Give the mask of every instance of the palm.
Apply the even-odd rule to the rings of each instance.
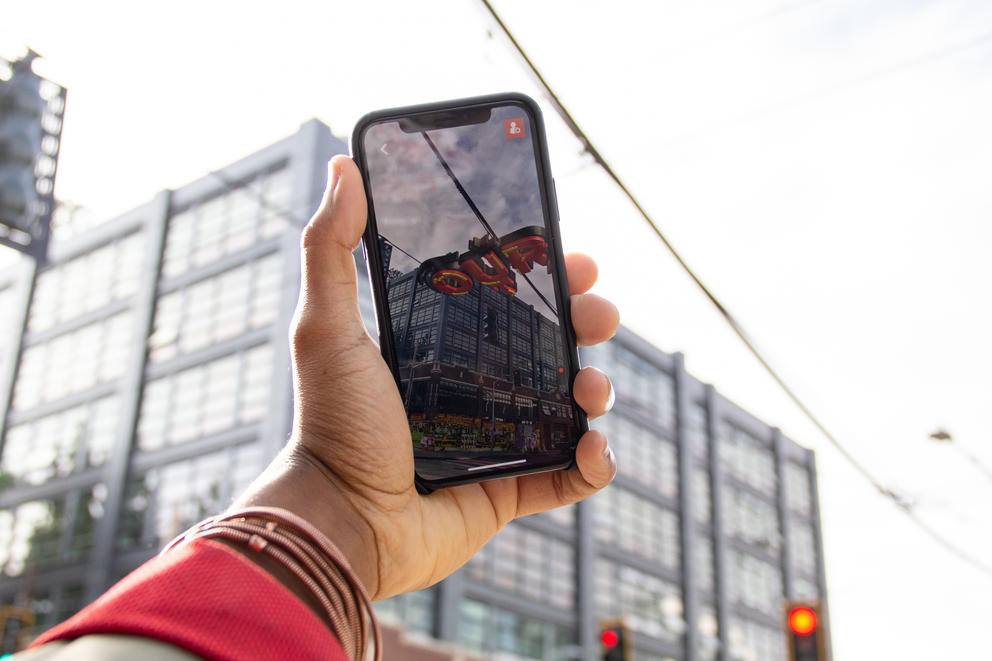
[[[332,488],[327,501],[337,506],[336,523],[354,526],[359,518],[374,541],[374,576],[363,577],[377,599],[430,585],[454,571],[513,518],[579,500],[607,484],[616,468],[601,433],[591,432],[582,438],[577,451],[577,469],[457,486],[424,497],[415,490],[410,432],[404,408],[392,374],[365,331],[357,307],[356,275],[351,253],[365,226],[365,199],[357,169],[348,159],[335,160],[339,177],[331,199],[326,199],[303,234],[304,283],[293,327],[293,356],[296,405],[292,453],[303,454],[310,463],[317,465]],[[566,260],[572,297],[573,322],[579,341],[589,344],[605,340],[616,331],[616,310],[607,302],[584,292],[595,282],[595,265],[587,258],[570,256]],[[607,378],[595,369],[582,370],[574,385],[575,399],[592,417],[603,412],[610,389]]]
[[[357,339],[357,343],[345,354],[296,356],[298,366],[337,363],[334,371],[299,369],[301,402],[300,441],[347,489],[357,511],[376,532],[377,552],[383,560],[398,570],[391,574],[404,580],[387,581],[380,575],[378,598],[430,585],[457,569],[504,525],[518,515],[517,479],[508,479],[444,489],[425,498],[416,491],[409,428],[403,405],[391,374],[370,338]],[[320,395],[311,403],[306,394],[312,392]]]

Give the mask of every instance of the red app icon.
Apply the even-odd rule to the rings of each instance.
[[[526,134],[523,116],[518,118],[515,118],[504,120],[506,135],[508,139],[525,137]]]

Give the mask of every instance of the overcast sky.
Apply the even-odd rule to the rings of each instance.
[[[955,442],[992,466],[989,417],[992,367],[990,299],[992,230],[992,4],[978,0],[752,0],[627,2],[493,0],[566,104],[688,261],[738,317],[784,376],[850,450],[887,486],[913,500],[916,513],[954,543],[992,565],[992,484],[961,455],[926,438],[939,426],[954,433]],[[775,387],[613,186],[571,137],[479,4],[473,1],[309,3],[287,0],[281,3],[209,2],[138,3],[8,2],[0,30],[0,54],[13,57],[27,43],[47,57],[37,68],[70,89],[57,194],[85,206],[95,220],[110,217],[293,132],[309,117],[320,117],[344,138],[360,115],[377,108],[506,90],[531,93],[547,115],[566,249],[589,251],[602,263],[600,292],[618,302],[624,323],[668,351],[683,351],[689,371],[818,454],[835,659],[935,659],[986,655],[991,577],[965,565],[924,536],[853,471]]]
[[[419,132],[406,133],[394,122],[385,122],[369,127],[365,134],[365,158],[368,165],[378,232],[397,248],[391,255],[390,266],[406,274],[424,261],[451,253],[465,254],[472,240],[486,238],[489,234],[447,174]],[[530,139],[507,138],[504,120],[521,117],[523,112],[519,106],[493,108],[491,118],[485,123],[428,132],[431,140],[495,234],[497,240],[535,225],[543,235],[544,221],[534,149]],[[518,297],[544,316],[558,323],[555,295],[549,268],[536,265],[529,275],[515,273]]]

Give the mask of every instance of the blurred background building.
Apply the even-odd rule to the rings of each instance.
[[[26,258],[0,274],[0,603],[29,607],[35,615],[32,635],[66,618],[155,553],[162,544],[205,515],[219,510],[258,473],[284,442],[292,420],[287,331],[299,284],[299,231],[321,198],[328,159],[348,147],[316,120],[304,124],[296,134],[178,190],[164,191],[141,207],[80,233],[56,222],[44,264]],[[814,455],[687,374],[680,354],[665,354],[623,328],[611,343],[582,352],[583,363],[603,366],[614,381],[618,400],[612,413],[593,424],[607,433],[620,461],[616,482],[589,502],[514,521],[458,572],[437,586],[377,604],[384,620],[403,626],[411,636],[444,640],[492,657],[555,660],[597,658],[599,621],[619,617],[630,627],[638,661],[763,661],[784,658],[783,599],[826,598]],[[366,278],[359,278],[364,318],[375,329]]]

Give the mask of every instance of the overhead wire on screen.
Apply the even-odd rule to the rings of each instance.
[[[476,217],[493,239],[498,239],[498,235],[482,214],[475,203],[429,136],[426,131],[421,131],[422,135],[444,170]],[[551,311],[553,315],[557,316],[557,310],[537,288],[526,273],[520,273],[536,294]]]

